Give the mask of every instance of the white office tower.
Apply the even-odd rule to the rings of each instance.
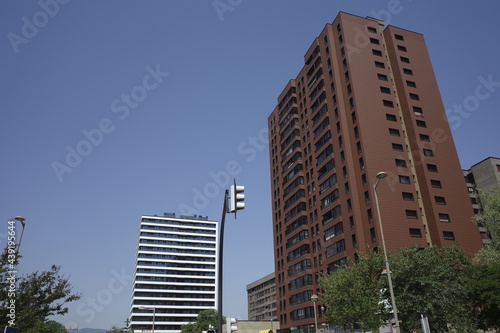
[[[172,213],[166,213],[162,216],[142,216],[139,233],[130,319],[132,328],[138,333],[153,332],[157,333],[166,332],[180,332],[181,325],[195,321],[200,310],[216,308],[216,286],[218,230],[216,221],[209,221],[208,217],[196,216],[183,216],[177,217]]]

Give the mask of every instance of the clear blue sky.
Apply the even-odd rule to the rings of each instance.
[[[138,227],[141,215],[168,212],[201,214],[215,220],[221,219],[224,190],[235,175],[239,184],[246,186],[247,207],[236,219],[229,215],[226,221],[224,315],[247,319],[246,285],[272,272],[273,262],[270,188],[266,132],[267,118],[275,106],[277,97],[289,79],[294,78],[303,64],[303,55],[327,22],[331,23],[340,11],[384,19],[387,23],[424,34],[446,108],[450,110],[450,121],[462,167],[467,168],[489,156],[499,156],[500,54],[500,19],[500,3],[496,1],[428,1],[420,0],[350,1],[220,0],[226,7],[217,12],[212,1],[133,1],[61,0],[21,1],[7,0],[2,2],[0,13],[1,100],[0,143],[2,158],[0,214],[5,224],[0,233],[1,246],[5,245],[8,219],[22,214],[28,219],[22,246],[21,271],[48,270],[52,264],[62,265],[62,274],[69,276],[75,290],[83,294],[82,300],[71,305],[69,314],[56,319],[64,324],[106,329],[123,323],[129,314]]]

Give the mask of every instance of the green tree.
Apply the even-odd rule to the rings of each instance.
[[[384,319],[387,319],[388,311],[381,299],[380,295],[381,285],[381,274],[383,270],[383,257],[379,254],[369,251],[368,254],[358,253],[359,260],[356,262],[349,261],[348,265],[339,267],[334,274],[321,276],[319,282],[320,286],[323,291],[320,295],[320,299],[326,307],[326,317],[330,322],[338,324],[350,329],[352,333],[357,326],[365,330],[377,331],[380,326],[384,325]]]
[[[492,235],[492,241],[484,246],[477,254],[475,258],[477,262],[485,264],[495,264],[500,262],[500,187],[486,192],[484,191],[478,191],[479,195],[479,201],[482,207],[482,211],[472,219],[477,223],[485,226]]]
[[[60,266],[53,265],[49,271],[37,271],[20,278],[8,279],[11,275],[11,264],[17,265],[18,252],[16,252],[14,263],[9,255],[9,250],[7,247],[0,257],[0,327],[8,326],[11,318],[7,315],[11,312],[8,308],[10,300],[15,300],[15,327],[21,332],[27,332],[38,325],[42,325],[49,316],[56,315],[62,315],[68,312],[67,303],[80,299],[81,295],[73,293],[69,278],[59,274],[60,270]],[[15,293],[10,290],[11,282],[15,282]],[[9,293],[13,296],[9,298]]]
[[[194,323],[185,324],[181,326],[181,333],[200,333],[205,330],[206,330],[211,326],[217,329],[218,323],[217,312],[214,308],[200,311]],[[223,322],[225,322],[225,318],[223,318]]]
[[[478,324],[478,328],[485,331],[490,330],[496,330],[500,329],[500,263],[487,265],[477,265],[471,267],[472,273],[469,278],[468,284],[469,292],[470,292],[469,296],[472,301],[475,316]]]
[[[451,329],[458,333],[476,331],[472,306],[468,290],[467,283],[472,262],[468,254],[454,246],[439,248],[432,246],[421,249],[416,245],[409,248],[403,249],[391,258],[391,270],[393,274],[394,290],[399,318],[401,322],[402,332],[418,330],[420,326],[420,316],[423,315],[428,317],[432,332],[447,332]]]
[[[34,327],[28,330],[27,333],[67,333],[67,331],[65,327],[61,323],[51,320],[44,320],[36,323]]]
[[[130,326],[130,322],[127,318],[127,320],[125,320],[125,326],[121,328],[114,326],[109,330],[106,331],[106,333],[134,333],[134,331]]]

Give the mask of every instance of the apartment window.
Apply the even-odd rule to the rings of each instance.
[[[414,198],[413,193],[407,192],[402,192],[402,196],[403,200],[408,201],[414,201]]]
[[[443,231],[443,238],[446,240],[455,240],[454,233],[450,231]]]
[[[442,205],[446,205],[446,201],[444,197],[440,196],[434,196],[435,202],[437,204]]]
[[[418,215],[416,210],[405,210],[405,213],[407,218],[416,219],[418,218]]]
[[[416,124],[419,128],[420,127],[426,128],[427,126],[426,127],[426,122],[421,120],[416,120]]]
[[[415,100],[420,100],[419,97],[419,95],[418,94],[410,93],[409,95],[410,99]]]
[[[366,191],[364,193],[365,204],[368,204],[366,205],[370,204],[370,198],[369,193],[370,192]]]
[[[450,222],[450,218],[449,214],[444,213],[440,213],[438,214],[439,220],[439,221],[444,222]]]
[[[353,124],[356,123],[357,119],[355,111],[351,113],[352,122]]]
[[[427,164],[427,170],[430,172],[438,172],[438,169],[436,165],[432,164]]]
[[[386,119],[389,121],[397,122],[397,118],[396,115],[392,114],[386,114]]]
[[[400,51],[407,52],[407,48],[406,47],[401,45],[397,45],[397,49]]]
[[[384,106],[393,108],[394,107],[394,103],[391,101],[387,100],[383,100],[383,104]]]
[[[403,68],[403,70],[404,74],[411,75],[413,75],[413,71],[412,70],[407,68]]]
[[[424,155],[429,157],[433,157],[434,155],[433,151],[430,149],[423,149],[423,153]]]
[[[390,135],[394,136],[398,136],[399,138],[400,134],[400,133],[398,129],[390,128],[389,127],[389,131]]]
[[[389,94],[391,93],[390,88],[381,86],[380,89],[381,92],[384,93]]]
[[[368,209],[367,211],[367,215],[369,223],[372,223],[373,221],[373,214],[371,209]]]
[[[404,149],[402,144],[392,143],[392,149],[395,151],[403,152],[404,150]]]
[[[417,228],[409,228],[410,237],[421,238],[422,238],[421,229]]]
[[[377,75],[378,79],[384,81],[388,81],[388,76],[383,74],[378,73]]]
[[[363,173],[361,177],[362,181],[362,186],[365,187],[367,186],[367,181],[365,173],[364,175]]]
[[[412,108],[415,115],[415,116],[420,117],[424,117],[423,111],[421,107],[413,106]]]
[[[403,184],[410,184],[410,177],[408,176],[399,175],[399,182]]]
[[[373,228],[370,229],[370,234],[371,240],[372,242],[376,242],[376,238],[375,229]]]
[[[361,144],[359,141],[356,143],[357,152],[359,155],[362,151]]]
[[[379,40],[375,38],[370,38],[370,42],[373,44],[378,45],[380,44]]]
[[[364,170],[365,166],[363,158],[361,158],[363,157],[359,158],[359,164],[360,170]]]
[[[395,39],[399,40],[404,41],[404,37],[401,35],[397,34],[393,35],[395,36]]]
[[[346,82],[348,82],[350,78],[349,76],[349,72],[347,70],[345,73],[345,78]]]
[[[357,243],[356,234],[352,234],[351,239],[352,237],[352,240],[353,248],[357,248]]]
[[[423,134],[419,134],[420,140],[421,141],[426,142],[430,142],[430,138],[429,135]]]
[[[500,165],[496,165],[498,173],[499,171],[500,173]]]
[[[439,180],[435,180],[431,179],[430,182],[431,182],[431,186],[434,188],[442,188],[442,185],[440,181]]]
[[[369,32],[373,33],[377,33],[377,29],[373,27],[368,26],[367,29]]]
[[[401,167],[406,168],[407,166],[407,164],[405,160],[401,159],[395,159],[395,163],[397,167]]]
[[[385,64],[381,62],[375,61],[374,64],[375,62],[375,67],[380,68],[385,68]]]
[[[338,39],[339,39],[340,44],[344,43],[343,42],[343,38],[342,35],[339,35]]]
[[[406,83],[408,87],[411,87],[416,88],[416,83],[414,81],[406,80]]]
[[[408,63],[409,65],[410,61],[409,58],[401,56],[400,58],[401,62],[406,63]]]
[[[372,49],[372,54],[378,56],[382,56],[382,52],[380,50]]]

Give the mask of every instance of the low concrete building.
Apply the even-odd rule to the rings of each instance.
[[[276,309],[276,289],[275,274],[272,273],[258,280],[247,285],[248,313],[248,320],[263,321],[263,320],[272,321],[277,320]]]
[[[275,321],[263,321],[243,320],[239,320],[231,325],[237,327],[237,331],[234,333],[268,333],[277,332],[280,328],[279,322]],[[225,333],[227,332],[226,324],[223,324],[222,332]]]

